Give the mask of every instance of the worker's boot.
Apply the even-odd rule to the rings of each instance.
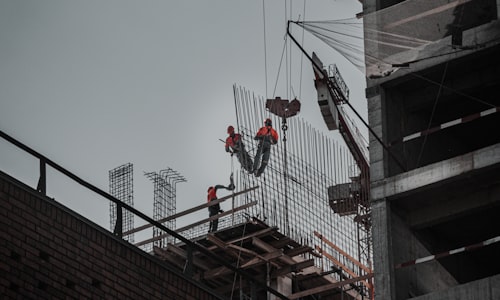
[[[262,163],[259,169],[255,172],[255,176],[257,177],[261,177],[260,176],[264,171],[265,168],[267,164],[267,161],[262,161]]]

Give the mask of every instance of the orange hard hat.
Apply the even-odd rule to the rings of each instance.
[[[230,125],[229,127],[228,125],[227,132],[229,134],[235,133],[234,132],[234,127]]]

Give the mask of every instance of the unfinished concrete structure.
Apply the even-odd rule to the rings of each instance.
[[[500,264],[498,258],[500,251],[500,136],[497,132],[500,122],[498,93],[500,89],[500,0],[429,1],[363,0],[368,107],[370,125],[385,145],[370,136],[371,186],[375,281],[375,299],[500,299]]]

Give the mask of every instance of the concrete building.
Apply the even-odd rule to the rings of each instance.
[[[500,134],[496,133],[500,125],[500,56],[500,0],[433,1],[415,0],[363,0],[367,80],[366,92],[370,126],[383,142],[379,142],[372,133],[370,140],[370,166],[375,282],[375,299],[500,299],[500,237]]]

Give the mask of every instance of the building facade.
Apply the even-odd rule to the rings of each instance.
[[[497,257],[500,252],[500,135],[496,132],[500,125],[500,100],[498,96],[500,85],[500,0],[433,1],[419,0],[398,1],[394,0],[364,0],[363,5],[367,83],[366,93],[370,126],[383,143],[379,142],[372,134],[370,138],[370,166],[375,278],[375,299],[500,299],[500,264]]]

